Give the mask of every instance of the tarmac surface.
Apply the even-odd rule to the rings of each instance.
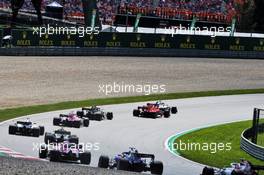
[[[117,154],[128,150],[128,147],[136,147],[141,152],[146,153],[155,154],[157,160],[163,161],[164,165],[164,175],[198,175],[202,170],[203,166],[173,155],[166,149],[165,144],[166,139],[172,135],[191,129],[204,126],[241,120],[248,120],[252,119],[253,108],[263,106],[264,94],[254,94],[252,95],[239,95],[212,97],[193,98],[187,99],[169,100],[165,102],[172,106],[178,106],[179,113],[168,118],[152,119],[133,117],[132,114],[133,109],[145,103],[135,103],[115,105],[109,105],[101,107],[106,111],[112,111],[114,114],[114,119],[111,121],[91,121],[89,127],[77,129],[73,128],[64,128],[79,136],[80,142],[86,144],[99,145],[100,150],[95,150],[95,146],[91,148],[92,158],[91,166],[96,167],[100,154],[105,154],[111,157]],[[38,138],[8,135],[8,126],[18,120],[7,121],[1,124],[0,129],[1,136],[0,145],[4,147],[10,148],[25,155],[37,157],[38,151],[34,145],[42,144],[44,140],[43,136]],[[23,117],[22,119],[30,118],[34,122],[39,123],[45,126],[45,130],[50,132],[58,128],[52,125],[53,117],[57,116],[61,113],[66,113],[77,109],[58,111],[33,115]]]

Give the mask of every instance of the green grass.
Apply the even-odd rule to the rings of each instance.
[[[6,120],[14,118],[21,116],[39,113],[66,109],[77,108],[85,106],[96,105],[101,105],[116,104],[127,103],[147,101],[164,100],[173,99],[188,98],[197,97],[214,96],[242,94],[251,94],[264,93],[264,89],[250,89],[248,90],[232,90],[212,91],[194,92],[180,93],[160,94],[145,96],[124,97],[110,98],[92,99],[80,101],[76,101],[62,102],[61,103],[41,105],[29,106],[14,108],[4,109],[0,110],[0,122]]]
[[[258,140],[258,145],[260,145],[264,147],[264,133],[260,134],[259,133]]]
[[[240,138],[241,134],[246,128],[250,128],[252,124],[252,121],[242,121],[244,122],[239,122],[221,125],[213,127],[206,128],[195,131],[179,137],[174,142],[179,144],[180,140],[185,143],[191,142],[198,143],[225,143],[223,144],[231,143],[231,147],[232,147],[231,151],[219,151],[213,154],[208,151],[196,150],[198,151],[178,151],[179,154],[184,157],[193,161],[212,166],[222,168],[222,167],[230,165],[231,162],[236,162],[240,160],[240,158],[244,158],[250,161],[255,164],[263,165],[263,161],[258,160],[244,152],[244,151],[240,149]]]

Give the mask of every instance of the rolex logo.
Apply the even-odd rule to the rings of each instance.
[[[240,43],[240,39],[238,38],[236,38],[236,44],[239,45]]]
[[[49,35],[47,33],[45,36],[45,39],[48,39],[49,37]]]
[[[91,33],[90,38],[90,40],[93,40],[93,36],[94,37]]]
[[[117,35],[113,34],[112,38],[115,42],[116,38],[116,36]]]
[[[161,35],[161,41],[164,42],[165,42],[166,38],[167,37],[163,35],[162,37]]]
[[[188,44],[189,42],[190,44],[191,39],[189,35],[186,40]]]
[[[211,44],[215,44],[215,38],[212,38],[211,40]]]
[[[71,39],[71,35],[67,35],[67,39]]]
[[[141,36],[139,35],[137,35],[137,39],[136,37],[137,41],[139,41],[141,40]]]
[[[27,35],[27,32],[25,30],[22,34],[23,39],[26,39]]]

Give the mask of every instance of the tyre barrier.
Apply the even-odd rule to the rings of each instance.
[[[242,134],[241,135],[241,140],[240,145],[241,149],[245,151],[245,152],[258,159],[264,161],[264,147],[261,146],[253,143],[249,139],[253,137],[253,128],[249,128],[249,129],[244,130]],[[260,133],[264,133],[264,125],[262,125],[258,127],[258,132]]]

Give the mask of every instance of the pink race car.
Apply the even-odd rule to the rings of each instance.
[[[62,115],[61,113],[59,117],[55,117],[53,120],[53,125],[56,126],[63,126],[79,128],[82,126],[87,127],[89,126],[89,118],[85,117],[81,117],[83,118],[77,116],[77,115],[72,112],[67,115],[63,114]]]

